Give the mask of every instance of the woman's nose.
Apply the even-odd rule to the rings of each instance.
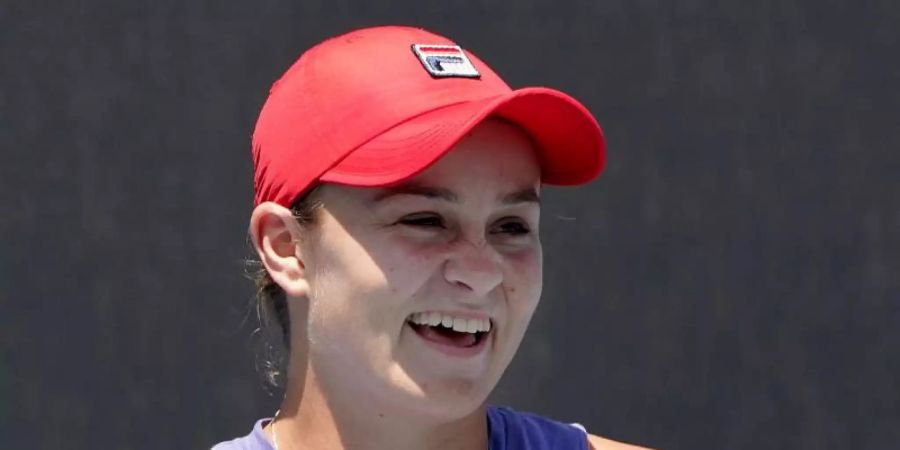
[[[455,251],[451,253],[444,266],[444,276],[447,281],[468,290],[473,298],[481,299],[502,282],[503,277],[498,254],[488,243],[483,241],[476,243],[465,241],[459,242]]]

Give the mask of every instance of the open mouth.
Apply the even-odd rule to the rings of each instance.
[[[482,343],[493,327],[490,319],[481,319],[463,318],[437,312],[413,313],[406,321],[416,333],[425,340],[436,343],[461,348],[475,347]]]

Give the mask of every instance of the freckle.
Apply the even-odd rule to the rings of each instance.
[[[384,414],[379,412],[378,415],[381,419],[382,418],[384,417]]]
[[[516,288],[512,287],[510,287],[509,290],[510,293],[514,293],[516,290]]]

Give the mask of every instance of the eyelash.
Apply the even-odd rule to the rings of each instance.
[[[444,228],[444,224],[442,218],[436,215],[421,215],[417,214],[417,215],[408,216],[400,219],[398,223],[409,226],[418,227],[435,227]]]
[[[419,228],[446,228],[443,218],[438,215],[421,215],[417,214],[401,218],[398,222],[399,224]],[[511,217],[503,218],[504,222],[499,225],[504,228],[508,225],[514,225],[513,229],[500,230],[500,233],[506,233],[515,236],[523,235],[530,233],[530,229],[527,224],[520,220],[506,220],[509,219],[515,219]]]

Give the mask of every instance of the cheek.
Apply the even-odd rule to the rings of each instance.
[[[378,305],[387,307],[391,302],[384,302],[386,281],[386,276],[368,250],[355,240],[338,233],[334,233],[320,241],[316,249],[312,254],[308,265],[310,285],[310,305],[309,338],[315,349],[340,353],[350,351],[367,351],[358,347],[384,326]]]
[[[344,239],[324,241],[325,250],[317,254],[312,283],[312,316],[321,338],[325,339],[324,333],[337,334],[338,340],[370,338],[377,346],[382,337],[386,339],[396,338],[399,334],[408,309],[408,304],[433,272],[439,256],[423,248],[387,239],[382,240],[370,239],[363,245],[355,240]]]
[[[505,326],[497,338],[500,360],[499,367],[506,368],[517,351],[527,330],[532,317],[540,299],[542,288],[542,256],[539,250],[534,252],[507,259],[507,270],[504,276],[504,289],[506,312]]]
[[[386,248],[379,252],[379,265],[383,269],[386,282],[394,295],[411,300],[440,270],[441,265],[446,258],[444,247],[413,242],[400,238],[386,240],[384,244]]]
[[[505,281],[505,290],[512,303],[511,307],[531,313],[537,305],[542,289],[542,254],[540,248],[536,250],[508,256],[507,261],[508,268],[504,277]]]

